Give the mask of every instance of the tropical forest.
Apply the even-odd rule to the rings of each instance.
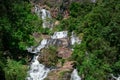
[[[120,0],[0,0],[0,80],[120,80]]]

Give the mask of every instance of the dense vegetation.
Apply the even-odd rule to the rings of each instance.
[[[73,53],[73,58],[76,62],[76,67],[79,71],[80,76],[86,80],[106,80],[112,76],[109,74],[115,74],[113,75],[118,76],[119,73],[120,75],[120,55],[119,57],[120,49],[120,39],[119,41],[120,35],[120,0],[109,0],[111,1],[105,0],[98,0],[98,2],[94,3],[87,2],[75,3],[77,2],[72,3],[70,7],[69,6],[70,12],[70,18],[68,19],[62,20],[60,26],[61,30],[63,28],[69,30],[69,32],[73,31],[77,33],[78,35],[82,33],[83,35],[82,43],[79,45],[77,45],[73,48],[75,49]]]
[[[76,68],[78,69],[79,73],[83,79],[88,80],[106,80],[112,76],[109,74],[113,74],[117,77],[120,72],[120,39],[119,41],[120,35],[120,0],[99,0],[95,3],[92,3],[86,0],[85,1],[80,3],[74,2],[69,6],[70,16],[68,19],[58,19],[62,21],[60,21],[60,25],[56,27],[60,30],[67,30],[70,32],[74,31],[78,36],[82,37],[82,43],[78,45],[76,44],[74,47],[74,51],[72,57],[76,62]],[[1,6],[0,4],[1,9],[0,14],[0,74],[0,79],[5,80],[24,80],[27,70],[26,64],[28,63],[27,55],[28,55],[27,51],[25,50],[27,46],[34,44],[34,41],[31,35],[35,32],[39,30],[43,33],[51,34],[53,33],[49,31],[51,30],[47,30],[40,28],[41,26],[42,21],[38,19],[35,15],[31,13],[31,6],[29,1],[27,0],[2,0],[1,2],[0,0]],[[51,54],[49,58],[50,60],[51,58]]]
[[[25,66],[28,62],[27,54],[28,56],[28,54],[26,50],[26,47],[32,45],[34,43],[33,38],[32,36],[31,36],[33,32],[38,31],[38,30],[41,26],[42,21],[38,19],[37,16],[31,13],[31,6],[29,1],[25,0],[1,0],[0,3],[1,3],[0,5],[1,9],[0,14],[0,74],[0,79],[3,80],[24,80],[26,75],[27,69],[27,67]]]

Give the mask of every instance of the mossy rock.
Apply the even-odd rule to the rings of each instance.
[[[56,47],[51,46],[51,47],[43,49],[40,54],[39,59],[38,57],[39,62],[43,64],[47,67],[56,66],[56,65],[58,61],[57,51],[55,50],[57,50]]]
[[[70,70],[55,70],[51,72],[50,72],[46,78],[44,79],[47,80],[70,80],[71,74],[72,71]]]

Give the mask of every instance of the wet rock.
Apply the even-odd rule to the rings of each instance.
[[[54,70],[50,72],[46,78],[44,79],[47,80],[70,80],[71,74],[73,69],[72,66],[73,66],[72,63],[74,62],[70,61],[66,61],[68,62],[65,62],[63,66],[60,68]]]
[[[38,61],[43,64],[47,67],[54,66],[56,66],[57,63],[59,58],[58,59],[56,48],[54,47],[50,47],[48,48],[42,49],[40,54],[38,58]]]
[[[68,31],[62,31],[60,32],[54,32],[53,36],[50,37],[53,39],[58,39],[67,38],[68,36]]]
[[[33,37],[38,38],[40,37],[40,33],[36,32],[34,32],[33,35]]]
[[[40,37],[44,38],[39,44],[39,45],[35,47],[31,47],[27,49],[29,52],[34,53],[38,56],[34,58],[31,66],[29,67],[31,67],[30,72],[32,69],[32,72],[30,74],[32,73],[33,74],[29,76],[35,78],[35,80],[37,80],[35,75],[34,77],[34,73],[39,72],[45,71],[45,78],[44,76],[43,79],[46,80],[70,80],[72,71],[73,71],[73,61],[70,60],[72,52],[71,48],[70,47],[71,40],[69,36],[68,38],[68,32],[67,31],[63,31],[59,32],[55,32],[52,36],[42,35]],[[79,39],[75,37],[77,36],[72,35],[73,40],[75,44],[75,41]],[[34,36],[38,37],[38,33],[34,34]],[[41,75],[41,73],[39,74],[35,74],[39,77],[39,75]],[[46,72],[46,71],[50,70],[50,73]],[[47,68],[48,70],[44,69]],[[42,73],[43,76],[44,74],[44,73]],[[42,77],[40,78],[38,79],[41,79]],[[48,77],[47,75],[48,73]],[[28,80],[30,80],[29,78]]]
[[[70,42],[69,38],[63,38],[59,39],[62,41],[62,47],[67,48],[69,48],[70,44]]]
[[[42,7],[44,6],[48,6],[43,8],[45,8],[50,10],[51,12],[51,14],[53,18],[57,18],[57,17],[59,14],[63,16],[64,17],[65,15],[65,17],[69,15],[68,7],[69,7],[71,1],[69,0],[31,0],[31,2],[35,5],[36,4]],[[49,7],[49,8],[48,9],[48,7]]]
[[[95,0],[31,0],[31,3],[35,5],[36,4],[46,9],[49,9],[50,13],[51,11],[51,16],[54,18],[58,18],[60,16],[65,19],[68,18],[69,18],[69,13],[70,15],[69,8],[70,4],[73,2],[86,2],[87,1],[95,3],[97,1]]]
[[[54,39],[50,38],[49,40],[48,38],[48,42],[47,46],[53,45],[56,46],[62,46],[62,41],[58,39]]]

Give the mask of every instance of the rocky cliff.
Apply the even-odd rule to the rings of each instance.
[[[53,18],[62,18],[60,17],[64,18],[68,18],[69,16],[69,7],[72,2],[85,2],[89,1],[94,2],[97,0],[31,0],[31,2],[33,5],[37,5],[36,4],[46,9],[50,9],[48,10],[50,11]]]

